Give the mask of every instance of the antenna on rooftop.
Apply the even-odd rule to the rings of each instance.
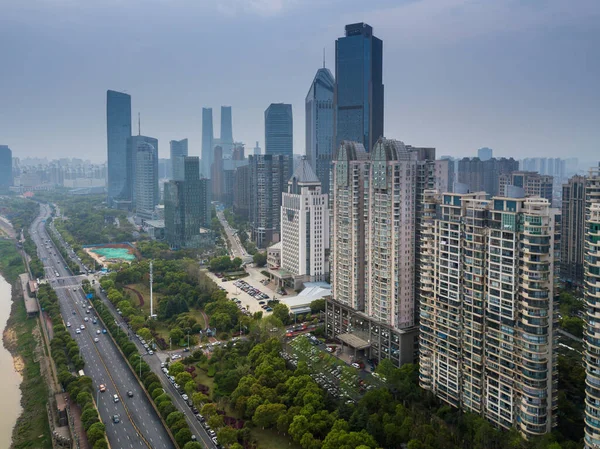
[[[323,48],[323,68],[325,68],[325,48]]]
[[[138,111],[138,136],[141,136],[141,123],[140,114]]]

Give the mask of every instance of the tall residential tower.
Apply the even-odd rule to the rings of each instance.
[[[131,201],[130,188],[131,184],[128,180],[127,140],[131,135],[131,96],[124,93],[108,90],[106,111],[107,117],[107,142],[108,164],[108,205],[111,207],[119,207],[118,201],[122,200],[127,203],[127,207],[131,207]]]

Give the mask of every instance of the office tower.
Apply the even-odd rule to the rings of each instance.
[[[223,149],[219,144],[214,148],[213,159],[213,163],[211,169],[212,198],[212,200],[217,201],[222,201],[223,191]]]
[[[184,176],[184,159],[178,159],[180,158],[188,156],[188,138],[178,141],[174,140],[170,141],[170,157],[172,170],[171,179],[176,180],[183,180]]]
[[[507,186],[515,186],[523,189],[525,196],[535,196],[547,199],[551,204],[553,199],[553,176],[541,175],[535,172],[518,171],[512,173],[499,175],[499,196],[506,196],[507,192]]]
[[[167,179],[171,177],[172,177],[172,168],[171,159],[169,158],[159,158],[158,161],[158,175],[159,179]]]
[[[429,190],[425,196],[422,230],[423,245],[420,272],[420,385],[448,404],[483,416],[499,427],[508,428],[515,427],[527,438],[550,432],[557,422],[557,371],[555,298],[557,294],[554,273],[557,261],[555,240],[558,235],[557,219],[560,211],[550,208],[550,202],[542,198],[513,198],[495,197],[488,200],[485,192],[441,195]]]
[[[123,199],[128,199],[131,203],[130,209],[136,208],[136,198],[137,192],[136,187],[137,165],[138,151],[141,147],[145,152],[148,148],[147,144],[152,147],[154,154],[154,161],[157,179],[158,179],[158,140],[152,137],[139,135],[128,137],[126,141],[127,163],[127,180],[126,197],[124,194]],[[157,180],[153,194],[157,198],[159,198],[158,182]],[[125,208],[124,204],[121,208]]]
[[[328,196],[321,192],[321,183],[307,160],[303,159],[296,167],[293,175],[288,182],[287,191],[282,194],[281,217],[281,267],[289,273],[295,289],[301,288],[304,282],[311,282],[324,281],[328,271],[326,256],[329,245],[329,229]]]
[[[254,148],[253,149],[253,155],[260,155],[261,153],[261,149],[257,140]]]
[[[586,307],[586,324],[584,341],[586,370],[585,428],[584,445],[585,449],[595,449],[600,447],[600,324],[598,318],[600,314],[600,166],[590,169],[586,181],[585,202],[584,281],[584,295]]]
[[[272,103],[265,111],[264,115],[265,127],[265,155],[283,155],[291,158],[293,155],[293,128],[292,105],[281,103]]]
[[[235,213],[245,219],[249,219],[250,215],[251,189],[251,170],[249,165],[246,165],[235,168],[233,191],[233,209]]]
[[[561,263],[560,276],[561,280],[577,287],[584,287],[584,244],[585,222],[585,195],[586,177],[577,175],[568,180],[568,182],[562,186],[562,228],[561,251]]]
[[[5,190],[13,185],[12,162],[12,152],[8,146],[4,145],[0,145],[0,189],[5,189]]]
[[[136,215],[141,218],[152,219],[154,215],[155,209],[159,202],[158,185],[157,155],[156,150],[149,142],[141,142],[136,146],[135,155],[136,153],[135,166],[135,193]]]
[[[124,93],[108,90],[107,93],[107,104],[106,108],[107,116],[108,190],[108,203],[109,207],[121,207],[119,202],[122,198],[125,202],[125,207],[131,207],[130,188],[131,184],[128,179],[127,139],[131,136],[131,96]]]
[[[245,153],[244,144],[240,143],[238,143],[234,145],[234,146],[231,157],[232,160],[244,160],[245,158]]]
[[[519,162],[511,158],[494,158],[484,161],[479,158],[463,158],[458,161],[458,168],[455,177],[456,182],[467,185],[470,192],[477,192],[484,191],[490,195],[494,196],[499,194],[499,179],[502,174],[509,174],[518,170]]]
[[[292,158],[288,156],[267,154],[256,156],[250,156],[249,160],[250,172],[250,222],[252,238],[258,248],[266,248],[269,244],[278,242],[280,238],[280,210],[282,194],[292,173]]]
[[[212,108],[202,108],[202,146],[201,175],[206,178],[210,178],[213,159],[213,153],[214,149],[213,144],[214,137],[213,136],[213,125]]]
[[[170,247],[174,249],[187,248],[197,248],[210,243],[210,233],[200,228],[206,228],[207,219],[210,222],[210,217],[206,217],[207,212],[206,205],[203,201],[206,197],[206,193],[202,191],[206,186],[206,180],[199,179],[199,157],[184,157],[184,179],[168,181],[165,185],[165,237]],[[210,209],[207,210],[210,216]]]
[[[478,156],[477,156],[481,161],[485,161],[489,160],[493,158],[493,150],[490,148],[485,147],[478,149]]]
[[[329,70],[323,67],[317,71],[305,100],[306,155],[310,164],[321,182],[323,193],[329,193],[329,180],[334,138],[333,107],[333,102],[335,82],[333,76]]]
[[[378,139],[384,135],[384,88],[382,80],[383,46],[382,41],[374,36],[372,27],[363,23],[356,23],[345,26],[345,36],[336,40],[334,108],[335,144],[337,149],[343,140],[361,142],[368,153],[372,150]]]
[[[229,156],[233,150],[234,144],[233,136],[232,131],[232,110],[231,106],[221,106],[221,113],[220,136],[220,144],[222,148],[223,154]]]
[[[221,202],[225,207],[229,207],[234,206],[235,193],[236,189],[236,183],[238,183],[236,172],[238,168],[248,165],[248,159],[237,160],[233,159],[223,159],[223,192]]]

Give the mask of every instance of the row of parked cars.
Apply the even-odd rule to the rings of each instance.
[[[254,298],[258,300],[265,299],[269,299],[269,296],[265,293],[257,289],[250,285],[246,282],[240,279],[233,284],[251,296],[256,297]]]

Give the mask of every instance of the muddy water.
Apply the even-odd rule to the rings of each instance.
[[[19,387],[22,379],[20,374],[15,369],[13,359],[0,337],[0,401],[2,405],[0,408],[0,449],[7,449],[10,447],[12,431],[18,417],[22,410],[20,405],[21,395]],[[0,329],[4,332],[11,308],[11,286],[4,278],[0,276]]]

